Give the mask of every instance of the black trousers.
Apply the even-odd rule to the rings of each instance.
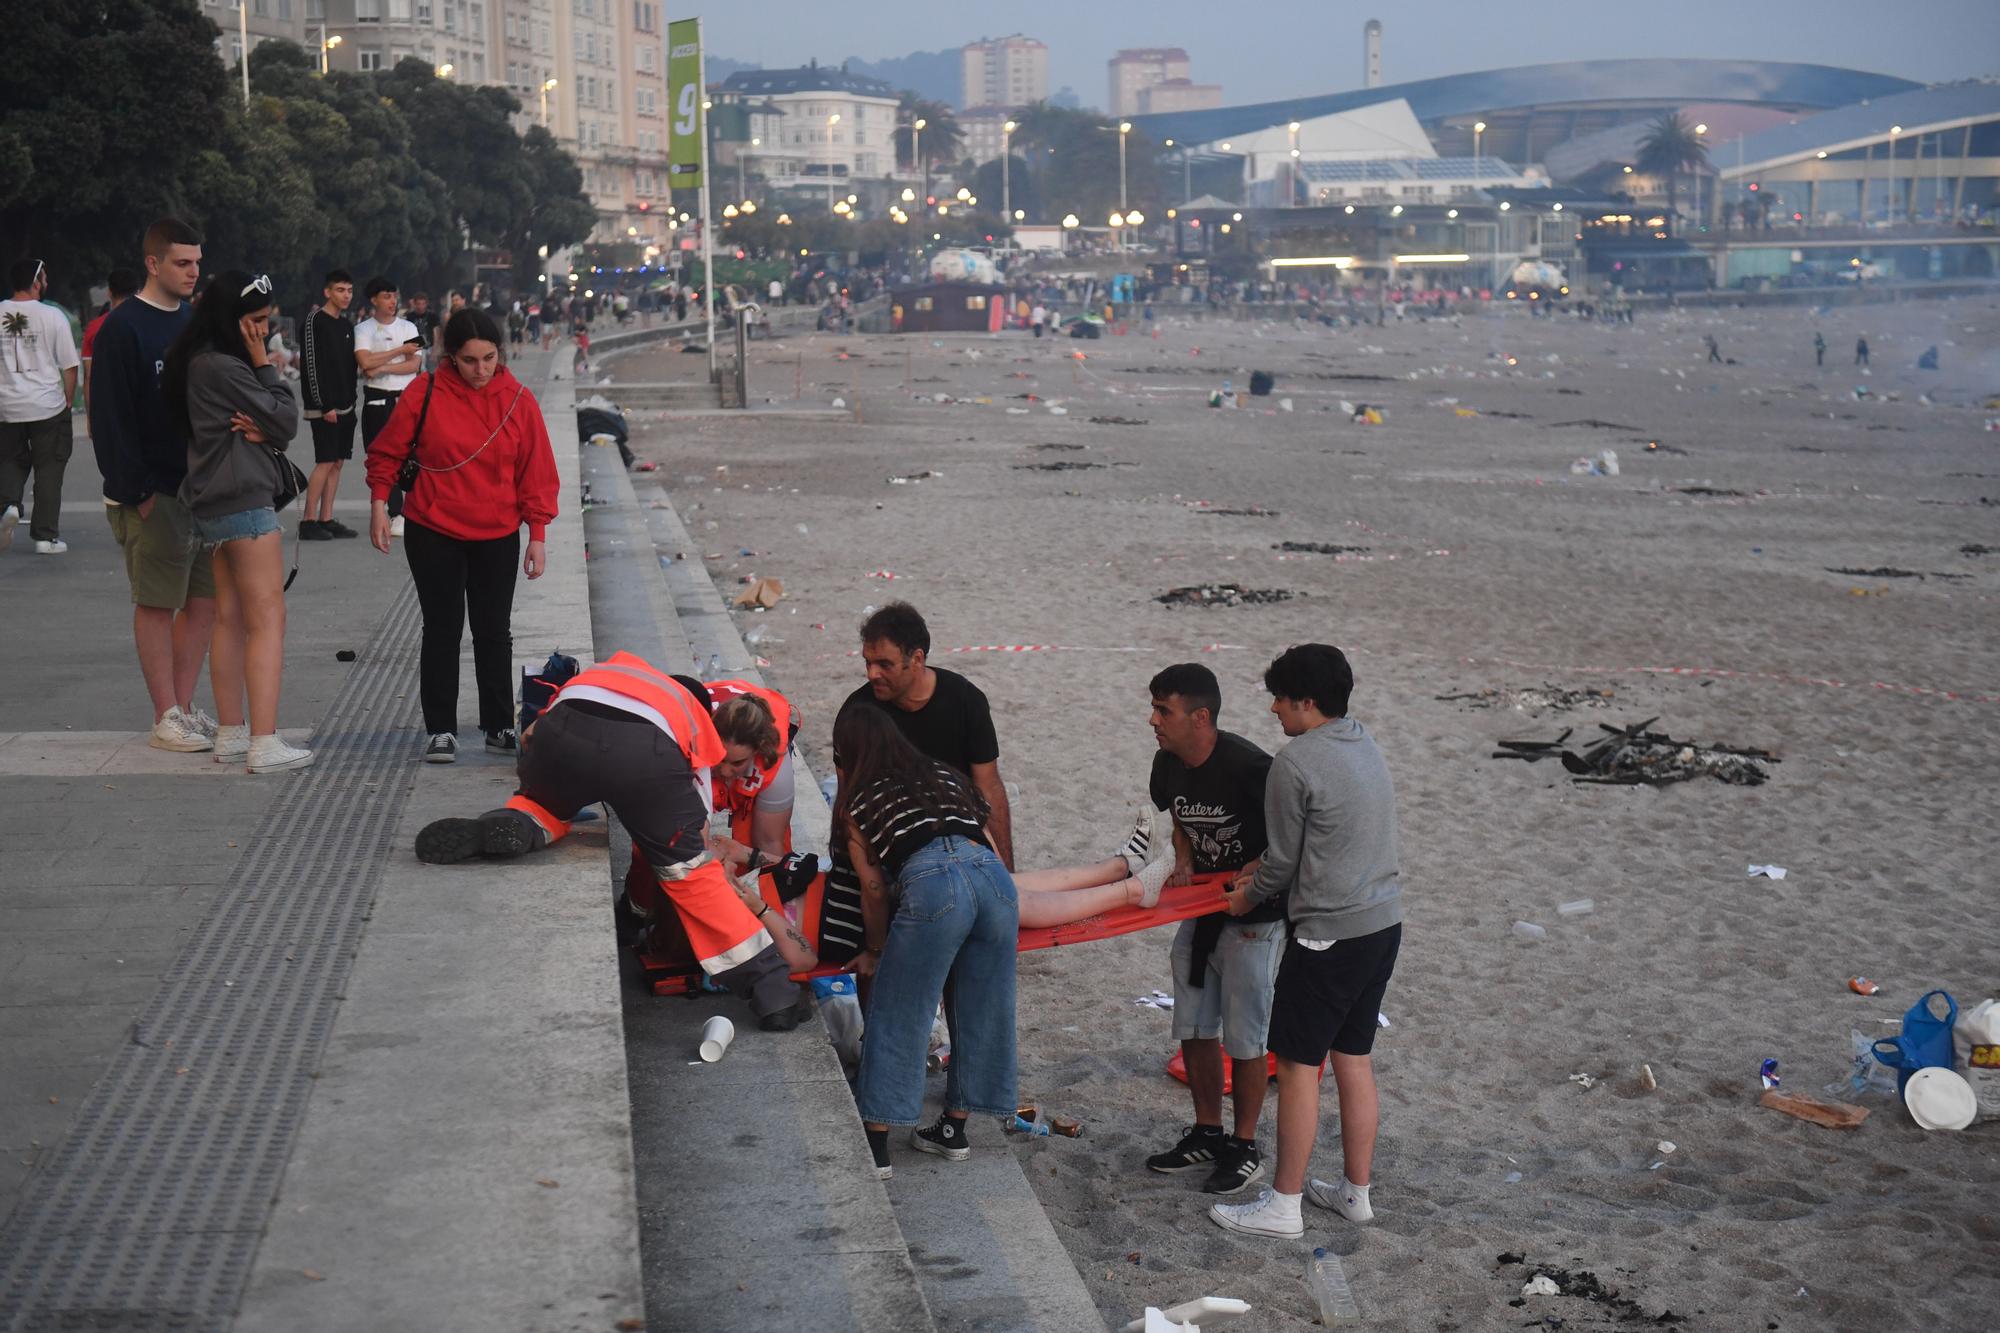
[[[520,532],[489,541],[460,541],[406,518],[404,547],[420,602],[423,621],[420,662],[420,696],[426,733],[456,733],[460,653],[466,622],[470,619],[481,731],[496,731],[513,727],[511,611],[520,557]]]
[[[401,391],[384,391],[363,388],[361,395],[360,429],[364,456],[369,445],[389,421],[401,396]],[[388,502],[388,512],[393,516],[401,516],[405,494],[400,488],[392,488]]]

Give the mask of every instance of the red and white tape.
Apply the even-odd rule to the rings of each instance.
[[[1955,702],[2000,703],[2000,694],[1951,690],[1881,681],[1851,682],[1829,677],[1796,675],[1784,673],[1738,670],[1718,667],[1657,665],[1613,666],[1526,662],[1513,659],[1467,657],[1460,660],[1469,665],[1502,665],[1524,670],[1607,675],[1633,674],[1749,680],[1836,689],[1863,688],[1916,697],[1937,698]]]

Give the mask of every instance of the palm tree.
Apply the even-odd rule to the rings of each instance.
[[[1670,232],[1677,218],[1677,179],[1680,172],[1687,169],[1698,169],[1707,164],[1707,147],[1691,126],[1676,112],[1667,112],[1651,124],[1638,146],[1637,169],[1649,175],[1665,178],[1667,189],[1667,218]]]
[[[23,370],[21,362],[21,348],[23,341],[29,336],[29,327],[26,315],[20,311],[9,311],[0,323],[0,327],[12,339],[13,347],[14,372],[19,375]]]
[[[897,163],[915,169],[919,166],[915,159],[917,145],[913,140],[920,141],[922,155],[931,165],[958,160],[962,156],[965,136],[955,117],[955,112],[948,104],[922,98],[913,91],[905,90],[899,94],[899,107],[894,142]],[[926,122],[920,134],[914,130],[915,122],[920,119]]]

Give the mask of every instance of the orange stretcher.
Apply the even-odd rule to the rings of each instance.
[[[1020,952],[1078,944],[1115,937],[1208,914],[1222,909],[1222,895],[1231,873],[1198,874],[1190,885],[1166,888],[1154,908],[1127,906],[1064,925],[1021,929],[1017,940]],[[655,995],[689,994],[699,988],[701,973],[684,941],[671,938],[676,932],[655,930],[638,952]],[[825,874],[817,876],[802,898],[801,922],[809,939],[816,938],[825,884]],[[851,971],[851,964],[835,964],[795,975],[799,981]],[[766,899],[779,908],[774,889],[766,882]]]

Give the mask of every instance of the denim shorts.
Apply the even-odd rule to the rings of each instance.
[[[1187,982],[1196,920],[1183,921],[1170,950],[1174,992],[1173,1035],[1176,1040],[1219,1038],[1231,1059],[1250,1060],[1261,1058],[1265,1053],[1277,973],[1286,942],[1286,923],[1281,920],[1257,923],[1228,922],[1211,953],[1203,986],[1195,987]]]
[[[282,531],[275,510],[269,506],[236,512],[211,519],[196,516],[194,520],[202,545],[212,549],[232,540],[251,539],[270,533]]]

